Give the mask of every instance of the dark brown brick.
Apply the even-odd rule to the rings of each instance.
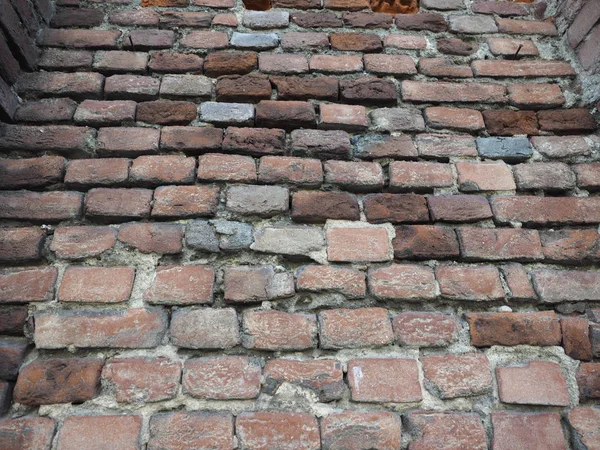
[[[301,191],[294,194],[292,198],[292,218],[295,222],[310,223],[319,223],[324,222],[329,219],[346,220],[359,220],[360,216],[359,204],[356,197],[348,193],[336,192]]]
[[[45,237],[45,232],[40,228],[0,228],[0,262],[9,262],[11,263],[38,260],[42,257],[41,253]]]
[[[363,203],[366,216],[368,221],[374,223],[388,222],[397,223],[420,223],[429,221],[429,214],[424,196],[415,194],[369,194],[363,198]]]

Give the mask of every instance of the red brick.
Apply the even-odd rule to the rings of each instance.
[[[200,265],[190,265],[188,266],[161,266],[156,268],[156,275],[152,283],[148,289],[144,294],[144,300],[150,303],[161,304],[180,304],[182,305],[211,303],[213,294],[214,272],[212,268]]]
[[[304,73],[308,72],[309,67],[306,56],[302,54],[282,54],[262,53],[259,54],[258,63],[260,72],[279,75],[288,75]],[[293,21],[296,14],[292,14],[292,19]],[[313,13],[305,13],[309,15]]]
[[[436,13],[421,13],[417,14],[409,14],[405,15],[401,14],[396,16],[396,26],[402,30],[426,30],[434,32],[442,32],[447,30],[447,25],[443,15]]]
[[[65,169],[65,159],[58,156],[45,156],[45,157],[21,159],[0,159],[0,189],[34,188],[48,186],[62,181],[63,176]]]
[[[432,299],[436,297],[436,286],[433,270],[428,267],[408,264],[394,264],[390,266],[374,269],[370,269],[368,274],[369,288],[372,295],[380,299],[405,300],[411,300]]]
[[[320,223],[324,222],[328,219],[347,220],[357,220],[361,217],[358,202],[355,196],[342,192],[299,191],[294,194],[292,198],[292,218],[295,222],[310,223]]]
[[[140,156],[134,160],[129,173],[129,181],[137,185],[150,186],[156,186],[162,184],[189,184],[194,182],[195,174],[195,159],[190,157],[188,158],[182,155],[162,155],[158,156]]]
[[[341,74],[358,72],[363,69],[363,64],[361,56],[349,55],[313,55],[310,60],[310,70],[313,72],[317,72],[337,74]]]
[[[68,266],[63,277],[58,294],[58,300],[66,302],[101,303],[111,303],[122,302],[128,300],[132,291],[135,274],[135,269],[128,267],[96,267]]]
[[[329,43],[327,33],[319,32],[288,32],[281,35],[281,46],[285,51],[319,50],[325,50],[329,48]]]
[[[522,56],[536,56],[540,54],[535,43],[530,40],[525,40],[509,38],[488,38],[487,42],[492,54],[498,56],[514,56],[519,48],[518,54]]]
[[[237,416],[236,423],[236,432],[241,448],[245,448],[257,450],[266,450],[276,448],[293,448],[299,450],[317,450],[321,447],[318,421],[311,415],[303,413],[268,412],[244,412]]]
[[[582,399],[595,399],[600,398],[600,363],[581,363],[577,372],[576,378],[579,389],[579,393]]]
[[[170,150],[190,152],[200,152],[220,150],[223,139],[223,133],[221,129],[209,127],[178,127],[163,127],[160,137],[160,146],[162,150]]]
[[[499,30],[502,33],[523,35],[524,34],[537,34],[545,36],[557,36],[558,34],[557,30],[554,24],[549,21],[537,21],[513,19],[497,18],[497,22]]]
[[[216,100],[220,102],[233,102],[256,103],[261,100],[270,99],[272,90],[269,80],[265,75],[259,74],[250,74],[246,75],[227,75],[219,77],[216,84]]]
[[[134,48],[138,50],[169,49],[173,46],[176,37],[174,31],[168,30],[158,30],[152,29],[150,30],[133,30],[123,37],[123,46],[125,49]]]
[[[412,448],[422,450],[433,450],[442,445],[449,449],[487,450],[486,432],[477,413],[434,412],[424,411],[407,414],[408,427],[415,433],[415,439],[411,443]]]
[[[399,259],[445,259],[459,256],[459,244],[455,233],[453,229],[449,227],[424,225],[407,225],[396,227],[396,236],[392,242],[394,250],[394,258]]]
[[[378,28],[386,29],[391,28],[393,21],[393,16],[389,14],[374,12],[376,13],[348,12],[343,14],[344,26],[372,29],[380,29]]]
[[[207,448],[218,450],[228,450],[234,447],[234,441],[233,416],[228,412],[182,411],[177,412],[165,412],[153,414],[149,423],[150,435],[147,450],[173,450],[189,448]]]
[[[100,384],[100,375],[103,364],[102,359],[88,358],[65,358],[61,359],[37,360],[28,364],[21,369],[14,393],[14,398],[16,402],[27,405],[36,405],[60,403],[80,403],[98,396]]]
[[[76,154],[89,154],[92,148],[92,144],[95,134],[93,130],[87,127],[77,127],[65,125],[30,126],[3,124],[0,128],[0,150],[37,151],[42,147],[47,151],[66,152]]]
[[[204,62],[204,70],[206,75],[213,78],[224,75],[243,74],[251,72],[257,68],[257,54],[254,52],[210,52],[207,56]]]
[[[262,186],[238,185],[236,186],[229,186],[226,195],[226,208],[230,211],[243,216],[255,215],[263,217],[271,217],[289,211],[289,189],[279,186]]]
[[[521,345],[542,346],[553,346],[560,345],[561,339],[561,332],[558,317],[553,311],[539,312],[519,313],[515,312],[503,313],[470,313],[465,315],[470,327],[472,345],[479,347],[498,345],[509,346]]]
[[[396,76],[403,75],[412,75],[416,74],[416,69],[414,61],[408,55],[368,54],[364,54],[364,62],[366,71],[379,75],[392,75]]]
[[[178,254],[182,251],[182,242],[184,234],[184,229],[182,224],[153,223],[129,223],[120,226],[119,230],[118,239],[122,242],[130,246],[137,248],[141,253]]]
[[[496,14],[502,16],[525,16],[529,14],[527,8],[523,5],[517,3],[490,1],[479,1],[473,5],[472,10],[473,12],[483,14]]]
[[[402,345],[424,347],[437,347],[450,345],[455,339],[459,330],[459,325],[457,320],[453,316],[436,313],[405,312],[399,314],[393,318],[392,323],[396,341]]]
[[[509,100],[511,105],[521,108],[529,108],[538,109],[556,107],[562,106],[566,100],[558,84],[550,84],[546,83],[534,84],[529,83],[527,84],[515,84],[508,86]]]
[[[330,266],[312,265],[303,267],[297,272],[296,279],[297,289],[301,291],[320,292],[338,292],[349,298],[357,298],[364,297],[366,293],[366,285],[364,273],[355,269]]]
[[[557,133],[570,133],[592,131],[596,130],[596,123],[594,118],[588,110],[584,108],[572,108],[574,109],[542,111],[538,112],[538,117],[540,129],[544,131],[551,131]]]
[[[183,11],[168,11],[161,14],[160,22],[161,26],[168,27],[182,27],[205,28],[210,27],[213,15],[207,12]],[[188,4],[187,0],[185,0],[183,6],[187,7]]]
[[[158,73],[201,73],[203,66],[203,60],[198,55],[192,54],[165,52],[158,52],[153,54],[152,53],[148,66],[150,71]],[[127,11],[129,16],[133,11]]]
[[[521,164],[514,166],[514,170],[515,178],[518,188],[523,190],[536,189],[551,191],[561,191],[575,189],[575,176],[568,165],[559,162],[551,163],[542,163],[525,164]]]
[[[228,127],[223,142],[223,150],[235,153],[241,153],[255,155],[259,156],[271,154],[283,154],[284,150],[285,134],[284,130],[277,129],[257,128],[246,128]]]
[[[468,135],[421,134],[416,136],[415,142],[419,151],[419,155],[426,158],[430,158],[442,160],[446,160],[450,157],[454,156],[465,157],[470,157],[477,156],[477,151],[474,138]]]
[[[493,110],[482,111],[487,131],[491,135],[509,136],[526,134],[527,135],[534,135],[538,134],[538,124],[535,112],[531,111],[494,110]]]
[[[6,450],[50,450],[56,425],[53,419],[46,417],[33,417],[31,418],[23,418],[0,421],[0,447]]]
[[[259,360],[238,356],[218,356],[189,359],[185,362],[182,382],[184,391],[195,398],[224,400],[239,399],[252,399],[258,396],[260,388],[262,371]]]
[[[123,73],[138,73],[142,74],[146,72],[146,68],[148,60],[148,54],[141,52],[117,51],[107,51],[105,52],[96,52],[94,60],[93,67],[96,71],[106,74]]]
[[[95,186],[118,186],[123,184],[128,180],[131,161],[123,158],[106,158],[102,159],[92,159],[72,160],[67,167],[64,181],[68,185],[78,188],[85,188]]]
[[[325,182],[331,184],[339,186],[344,189],[360,192],[378,190],[384,186],[383,172],[380,164],[376,162],[353,162],[331,160],[324,163],[325,177]]]
[[[154,402],[173,398],[177,394],[181,372],[180,363],[160,357],[151,359],[137,358],[113,358],[106,363],[102,371],[102,377],[114,393],[117,402],[136,403]]]
[[[42,257],[41,252],[45,238],[45,232],[40,228],[26,227],[28,228],[0,228],[0,262],[9,262],[11,263],[38,260]]]
[[[331,33],[329,37],[332,49],[340,51],[353,51],[369,53],[381,51],[383,47],[381,39],[378,35],[374,34],[360,33]]]
[[[395,358],[364,358],[360,359],[353,359],[348,362],[348,381],[351,391],[351,397],[353,401],[362,402],[405,403],[420,402],[422,398],[421,388],[418,377],[417,361],[413,359]]]
[[[493,450],[508,450],[518,448],[542,448],[546,450],[566,450],[567,448],[561,425],[559,414],[555,413],[525,414],[521,413],[496,412],[492,414],[492,421],[494,436],[492,443]]]
[[[317,158],[323,159],[334,158],[347,159],[352,151],[352,144],[348,133],[341,130],[295,130],[291,132],[292,144],[292,154],[303,156],[311,156]]]
[[[59,70],[63,71],[78,70],[88,70],[92,68],[93,52],[85,50],[67,50],[56,48],[47,48],[42,51],[38,63],[38,67],[45,70]]]
[[[195,103],[184,101],[159,100],[155,101],[138,103],[136,115],[136,120],[147,123],[163,125],[185,125],[195,120],[197,116],[197,108]]]
[[[27,304],[23,306],[9,306],[0,308],[0,334],[5,335],[20,336],[24,335],[24,327],[28,314]]]
[[[225,268],[224,279],[224,297],[225,301],[238,302],[244,303],[255,302],[290,296],[294,295],[293,277],[288,273],[275,273],[273,266],[231,266]]]
[[[137,128],[121,127],[119,128],[101,128],[98,133],[98,154],[102,156],[124,156],[128,157],[156,153],[158,152],[160,136],[160,130],[148,128]]]
[[[259,181],[263,183],[274,184],[290,184],[309,187],[318,187],[322,184],[323,178],[323,170],[320,161],[315,159],[302,158],[278,156],[266,156],[261,158],[258,174]]]
[[[143,100],[151,100],[157,98],[159,94],[160,80],[149,76],[129,75],[114,75],[106,78],[104,89],[104,94],[107,99]]]
[[[278,100],[308,100],[313,99],[334,101],[338,101],[338,80],[330,77],[326,77],[322,76],[317,78],[299,77],[271,77],[270,80],[277,90],[277,96]]]
[[[339,129],[352,132],[365,130],[369,124],[366,113],[366,107],[359,105],[320,104],[320,121],[318,127],[322,129]]]
[[[417,159],[417,151],[410,136],[402,135],[395,136],[387,135],[378,135],[365,135],[354,140],[355,148],[353,153],[355,157],[369,160],[382,158],[405,159]]]
[[[254,159],[246,156],[211,153],[203,155],[199,157],[198,180],[205,181],[220,181],[239,182],[254,183],[257,179],[257,174],[256,165]]]
[[[469,78],[473,76],[473,72],[469,66],[456,64],[450,60],[445,58],[423,58],[419,60],[419,72],[425,75],[433,77],[442,78],[448,77],[451,78]]]
[[[108,435],[110,439],[111,450],[124,450],[138,448],[142,423],[142,416],[136,415],[101,415],[99,416],[70,416],[65,419],[58,435],[58,447],[62,450],[74,450],[85,448],[92,450],[100,449],[106,441]],[[97,444],[92,446],[91,442]]]
[[[551,60],[478,60],[472,62],[471,66],[475,76],[494,77],[569,77],[574,75],[575,71],[569,63]]]
[[[441,266],[436,269],[436,277],[440,286],[441,293],[443,297],[456,300],[464,300],[483,301],[498,300],[504,298],[504,291],[500,279],[498,269],[492,266],[472,266],[459,265],[455,266]]]
[[[23,191],[10,191],[0,192],[0,218],[4,219],[55,222],[63,220],[78,218],[81,214],[83,199],[83,193],[66,191],[60,192],[45,192],[41,193],[22,190]]]
[[[595,229],[564,229],[560,230],[545,230],[540,233],[541,240],[543,245],[544,255],[547,260],[554,262],[572,262],[595,261],[600,260],[600,237],[598,233]]]
[[[536,300],[537,298],[525,269],[521,264],[512,263],[499,267],[504,277],[507,286],[510,292],[509,293],[510,298],[518,300]]]
[[[505,403],[537,405],[562,406],[569,406],[570,402],[565,378],[559,365],[551,362],[534,361],[522,366],[498,367],[496,373],[500,400]]]
[[[156,11],[150,10],[114,10],[109,12],[108,18],[108,22],[112,24],[124,26],[155,26],[159,24],[159,15]]]
[[[327,241],[328,245],[327,252],[329,261],[340,262],[377,262],[386,261],[391,259],[391,248],[389,240],[388,231],[383,227],[363,227],[354,228],[329,228],[327,231]]]
[[[590,191],[597,191],[600,187],[600,163],[588,163],[586,164],[578,164],[571,166],[572,170],[575,172],[577,179],[577,186],[583,189]]]
[[[209,309],[211,308],[191,309],[178,309],[173,312],[171,322],[170,333],[173,344],[179,347],[189,348],[212,349],[222,349],[234,347],[240,343],[240,336],[238,328],[238,319],[235,310],[230,308]]]
[[[589,321],[584,317],[565,317],[560,320],[563,339],[562,344],[567,355],[574,359],[585,361],[590,361],[592,358],[592,347],[589,332]]]
[[[344,103],[353,104],[360,104],[381,106],[386,105],[395,105],[397,102],[397,93],[395,85],[393,81],[388,79],[373,77],[362,77],[353,79],[344,79],[340,81],[340,98]]]
[[[394,450],[400,448],[401,442],[401,420],[397,414],[390,412],[361,412],[348,411],[330,414],[321,420],[321,431],[323,446],[322,448],[330,450],[358,450],[368,448],[383,450]]]
[[[428,198],[428,202],[433,221],[470,222],[487,219],[492,217],[492,212],[488,200],[484,196],[468,195],[444,195],[440,196],[432,196]]]
[[[458,176],[459,189],[464,192],[492,191],[511,190],[515,190],[516,187],[510,167],[503,162],[458,162],[456,165]]]
[[[425,380],[425,386],[434,394],[443,399],[474,396],[489,392],[492,388],[492,379],[489,361],[486,356],[478,353],[466,353],[451,355],[429,355],[421,358]]]
[[[537,230],[515,229],[506,228],[500,229],[466,227],[456,229],[461,247],[461,252],[464,259],[469,260],[486,260],[490,261],[501,260],[535,260],[543,258],[542,247]]]
[[[86,211],[86,216],[106,220],[122,221],[136,218],[147,217],[150,212],[150,205],[153,194],[152,190],[144,189],[118,189],[96,188],[89,191],[86,197],[85,205]]]
[[[368,221],[373,223],[390,222],[394,223],[429,222],[429,215],[426,204],[426,199],[423,195],[409,194],[370,194],[363,198],[364,211]]]
[[[226,48],[229,46],[229,38],[227,33],[216,31],[192,31],[180,40],[180,45],[184,48],[214,50]],[[209,61],[205,61],[205,65],[207,62]],[[205,66],[206,71],[206,65]]]
[[[291,129],[300,128],[314,128],[316,123],[316,118],[314,106],[308,102],[294,101],[282,101],[262,100],[256,107],[256,122],[257,126],[262,127]]]
[[[578,440],[589,450],[597,449],[597,443],[600,442],[600,429],[597,424],[600,423],[600,412],[597,408],[591,407],[577,407],[568,412],[568,417],[569,423],[574,430]]]
[[[59,98],[57,99],[42,99],[38,101],[31,101],[23,103],[16,111],[14,117],[15,121],[22,122],[33,122],[37,123],[46,122],[70,122],[77,108],[77,103],[73,100],[65,98]]]
[[[460,130],[473,131],[479,130],[484,128],[483,118],[480,112],[475,110],[461,108],[431,107],[425,110],[425,118],[429,126],[433,128],[444,128]]]
[[[333,400],[341,399],[345,389],[342,367],[338,361],[321,359],[311,360],[273,359],[267,362],[264,371],[265,385],[265,392],[272,395],[276,393],[280,386],[284,383],[288,383],[312,390],[319,396],[320,400],[325,402]]]
[[[51,349],[64,348],[71,346],[79,348],[152,348],[159,345],[167,327],[167,315],[165,311],[157,309],[134,308],[126,311],[114,311],[80,310],[39,313],[35,314],[35,328],[34,339],[37,348]]]
[[[5,381],[0,381],[0,413],[3,415],[8,411],[11,405],[12,401],[12,395],[13,387],[12,383]],[[6,436],[6,430],[2,428],[4,428],[2,422],[0,422],[0,433],[3,433],[5,436],[0,438],[0,444],[9,445],[6,441],[9,439],[14,439],[14,436]],[[10,444],[11,445],[15,444],[12,441]]]
[[[551,197],[520,196],[516,197],[498,197],[491,199],[495,217],[499,222],[504,223],[511,221],[518,221],[527,224],[538,224],[542,225],[555,224],[591,224],[600,222],[600,213],[596,213],[599,209],[600,203],[596,197]]]
[[[343,25],[342,19],[332,12],[295,12],[291,14],[291,21],[300,27],[307,28],[337,28]]]
[[[15,269],[0,271],[0,303],[20,303],[46,301],[52,300],[54,295],[54,287],[57,277],[57,267],[42,267],[40,268],[26,268],[14,270]]]
[[[37,98],[53,96],[61,96],[77,98],[99,98],[102,94],[102,86],[104,81],[104,77],[97,73],[87,73],[83,72],[73,73],[47,72],[25,73],[14,86],[16,91],[22,98]]]
[[[408,190],[412,192],[416,191],[431,190],[435,188],[447,187],[453,185],[453,175],[450,165],[428,162],[417,162],[395,161],[389,164],[390,176],[390,189],[394,191],[404,191]]]
[[[569,301],[591,301],[600,300],[600,273],[570,270],[537,269],[531,272],[532,277],[535,289],[543,303],[555,303]]]
[[[414,35],[409,35],[391,34],[384,37],[384,44],[385,48],[391,48],[405,50],[421,50],[427,48],[428,43],[426,38],[424,36]]]
[[[431,82],[415,81],[402,81],[402,97],[404,101],[423,102],[456,102],[465,103],[469,102],[484,103],[505,103],[507,99],[506,95],[506,88],[501,85],[485,83],[472,83]]]
[[[356,348],[387,345],[393,341],[393,334],[391,324],[386,310],[381,308],[361,308],[357,309],[336,309],[324,311],[319,314],[320,334],[320,348],[327,349]]]
[[[23,363],[29,351],[29,345],[27,339],[0,338],[0,379],[11,381],[17,379],[20,367]]]
[[[256,310],[243,312],[243,347],[251,349],[276,351],[285,350],[302,350],[317,347],[317,326],[315,316],[307,314],[295,314],[276,311],[265,311]]]
[[[152,211],[152,216],[161,218],[194,217],[213,216],[216,211],[219,194],[219,188],[212,186],[163,186],[156,189],[154,203]]]
[[[464,56],[468,56],[477,52],[479,48],[479,44],[475,43],[467,42],[457,38],[438,38],[437,41],[437,48],[439,52],[446,54]]]
[[[323,6],[328,9],[337,10],[351,11],[360,10],[364,9],[369,8],[369,2],[365,0],[324,0]]]
[[[557,158],[557,159],[574,157],[584,155],[589,155],[590,151],[590,147],[583,137],[579,136],[535,136],[531,138],[531,142],[542,155],[548,158]]]
[[[54,251],[59,258],[70,259],[79,259],[89,257],[97,256],[110,249],[115,245],[117,232],[113,229],[109,227],[73,226],[67,227],[56,227],[49,250]]]
[[[135,120],[136,103],[132,101],[112,101],[84,100],[77,109],[74,115],[74,120],[79,124],[93,126],[97,127],[106,126],[131,125]]]

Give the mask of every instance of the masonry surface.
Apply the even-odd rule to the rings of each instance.
[[[54,3],[0,0],[0,8],[14,8],[14,16],[1,13],[0,54],[0,105],[5,115],[0,129],[0,440],[2,450],[181,450],[185,449],[312,450],[600,450],[600,140],[591,81],[598,64],[599,6],[594,0],[566,2],[572,9],[557,4],[459,0],[422,0],[417,14],[372,13],[366,0],[273,0],[269,11],[248,11],[240,0],[61,0]]]

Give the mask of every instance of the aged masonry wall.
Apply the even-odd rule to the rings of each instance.
[[[591,450],[600,448],[600,145],[596,86],[597,55],[585,56],[598,28],[595,2],[421,0],[416,14],[375,13],[367,0],[272,0],[267,11],[249,11],[240,0],[57,0],[44,16],[38,4],[10,0],[17,15],[0,14],[2,34],[19,68],[0,96],[5,113],[0,130],[0,450],[181,450],[186,449],[343,450]],[[35,56],[27,67],[9,30],[22,30]],[[42,29],[28,28],[18,8],[28,6]]]

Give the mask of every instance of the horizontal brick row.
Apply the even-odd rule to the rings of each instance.
[[[411,446],[429,448],[446,439],[448,429],[453,429],[452,440],[460,448],[482,449],[487,447],[487,437],[482,418],[476,413],[452,411],[444,412],[416,411],[400,414],[393,412],[335,412],[318,419],[311,414],[286,412],[240,412],[235,417],[229,412],[209,411],[155,412],[149,419],[149,433],[143,441],[150,448],[181,447],[192,446],[196,448],[233,448],[237,441],[242,448],[270,448],[291,447],[302,450],[375,448],[388,449],[399,448],[401,442],[408,441]],[[561,425],[561,417],[557,412],[525,413],[497,411],[491,413],[491,432],[494,449],[507,450],[516,445],[520,448],[566,448],[568,442]],[[142,440],[143,416],[125,413],[125,415],[72,415],[64,419],[55,439],[60,448],[75,448],[82,442],[100,441],[111,432],[113,445],[123,448],[137,448]],[[41,450],[49,450],[58,424],[52,419],[46,417],[0,420],[1,442],[9,449],[24,435]],[[595,408],[582,406],[571,409],[568,414],[569,430],[587,442],[593,443],[594,430],[593,425],[599,416]],[[403,432],[402,422],[408,425]]]

